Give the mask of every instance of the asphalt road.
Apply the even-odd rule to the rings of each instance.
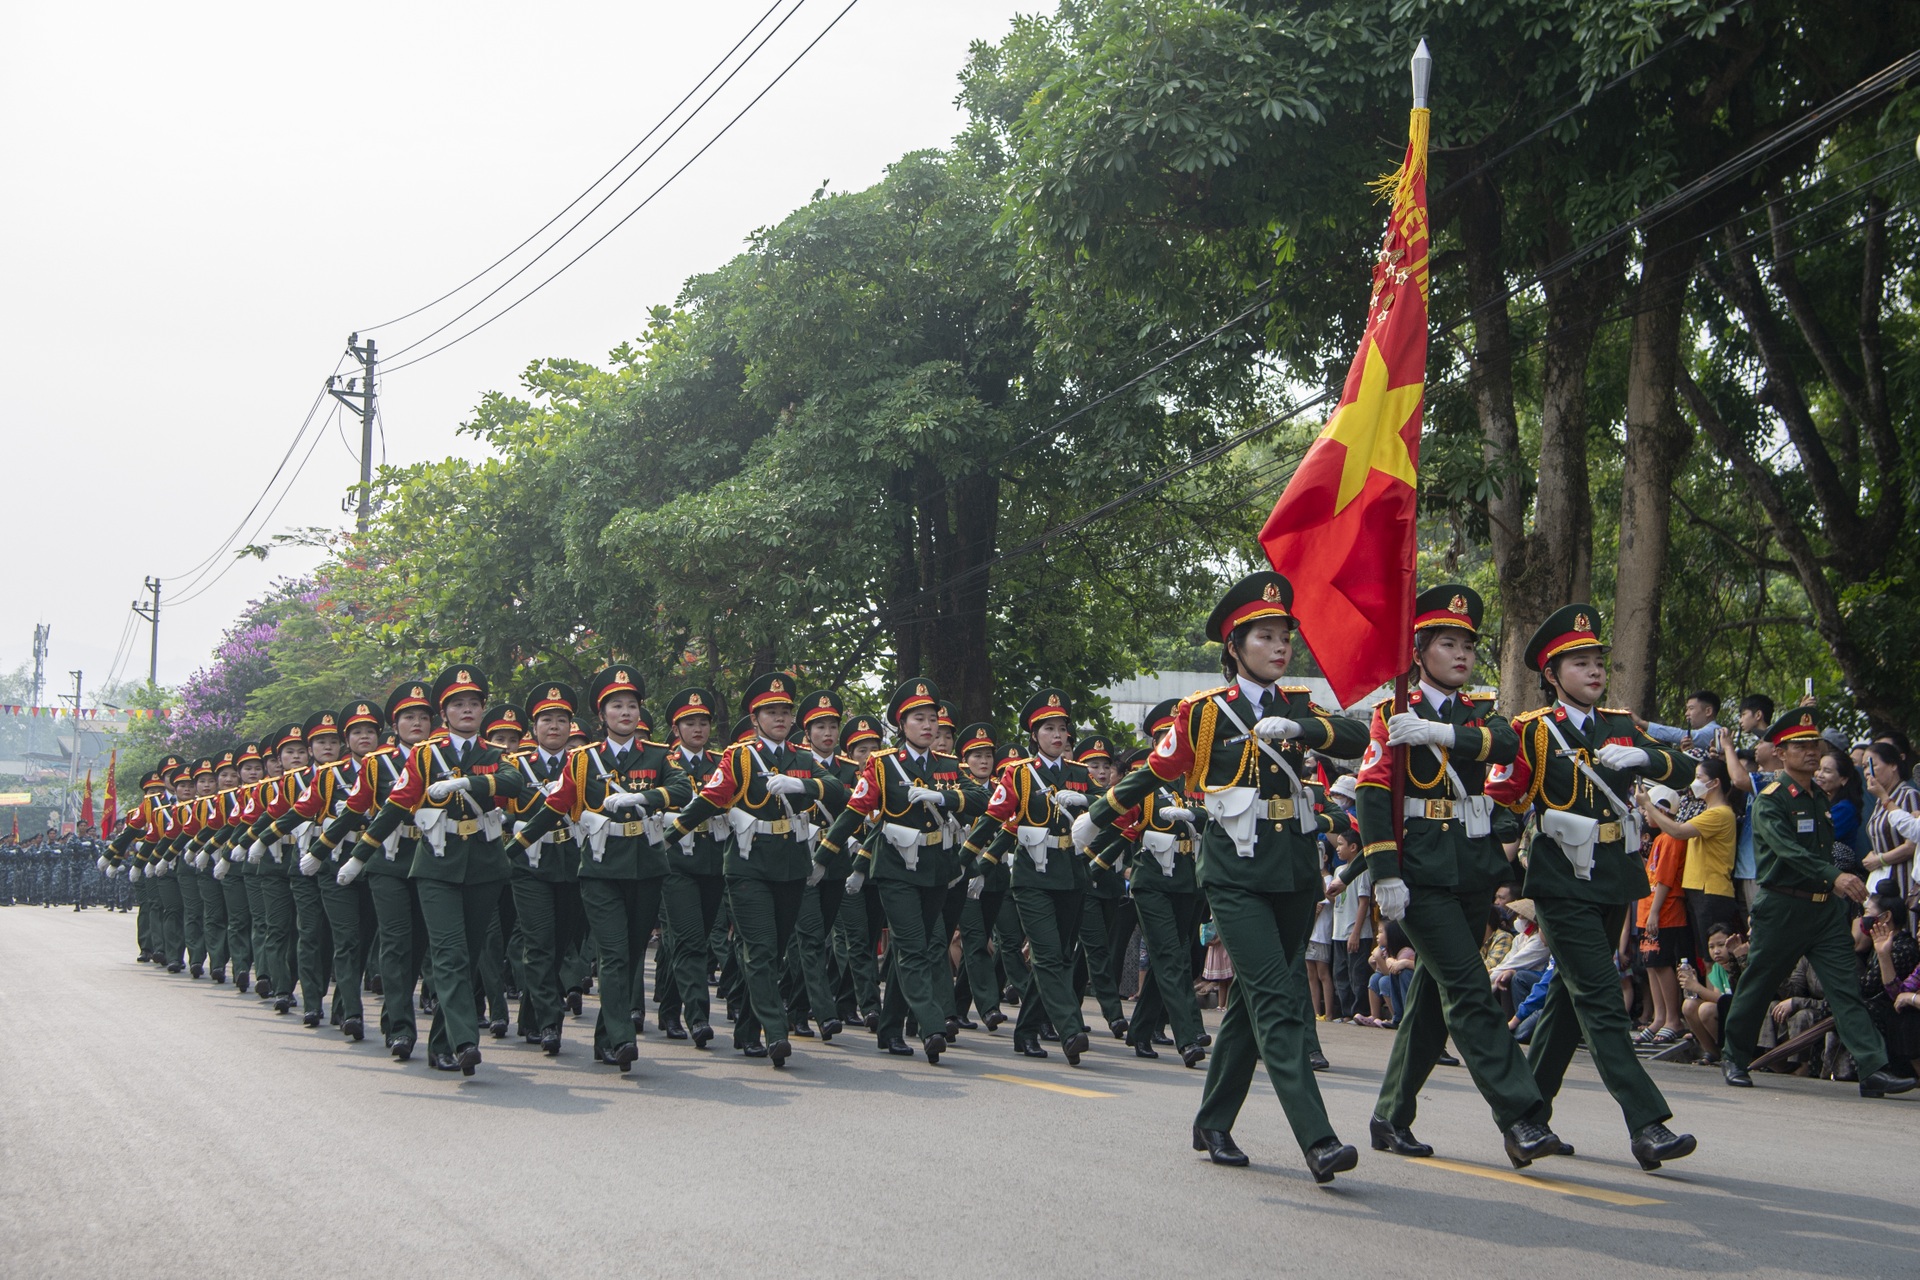
[[[1581,1152],[1513,1173],[1465,1072],[1443,1068],[1424,1097],[1418,1133],[1440,1157],[1416,1162],[1366,1150],[1366,1126],[1391,1034],[1332,1025],[1322,1035],[1335,1069],[1319,1078],[1341,1136],[1362,1148],[1361,1167],[1325,1188],[1312,1184],[1262,1075],[1235,1131],[1252,1168],[1215,1169],[1187,1143],[1203,1074],[1099,1040],[1082,1069],[1014,1057],[1008,1036],[967,1033],[939,1067],[879,1055],[869,1035],[801,1044],[787,1071],[650,1034],[629,1077],[590,1063],[590,1023],[574,1022],[559,1060],[514,1041],[486,1042],[486,1061],[472,1080],[393,1064],[374,1041],[356,1046],[220,988],[134,963],[133,916],[16,907],[0,909],[0,1276],[530,1275],[1023,1275],[1633,1277],[1702,1272],[1757,1276],[1920,1276],[1920,1103],[1861,1100],[1850,1086],[1771,1078],[1738,1094],[1702,1068],[1654,1067],[1682,1127],[1700,1136],[1699,1153],[1648,1176],[1628,1156],[1623,1122],[1582,1054],[1556,1107],[1556,1129]]]

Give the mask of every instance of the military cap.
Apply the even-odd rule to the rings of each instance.
[[[1149,738],[1156,737],[1160,733],[1173,727],[1179,700],[1170,698],[1157,703],[1146,712],[1141,722],[1143,730]]]
[[[1123,773],[1130,772],[1146,763],[1151,758],[1151,752],[1145,748],[1137,747],[1124,750],[1115,760],[1116,767]]]
[[[527,698],[525,706],[525,719],[529,725],[544,712],[552,710],[562,710],[571,717],[577,709],[579,701],[577,694],[568,684],[550,680],[534,686]]]
[[[569,742],[575,738],[579,738],[584,742],[589,736],[576,719],[571,721],[569,727]]]
[[[1237,627],[1253,621],[1270,618],[1292,619],[1293,587],[1284,576],[1270,569],[1247,575],[1226,593],[1208,618],[1204,634],[1210,640],[1224,644]]]
[[[256,762],[261,761],[263,757],[261,743],[256,741],[249,741],[240,747],[237,757],[237,763]]]
[[[384,729],[384,718],[381,708],[371,700],[357,699],[348,704],[339,714],[339,722],[343,732],[361,724],[370,725],[377,731]]]
[[[950,701],[941,698],[936,704],[939,727],[951,729],[955,727],[954,710]]]
[[[1084,763],[1095,760],[1113,761],[1113,750],[1110,740],[1101,735],[1092,735],[1079,743],[1073,757],[1077,762]]]
[[[1040,724],[1050,719],[1061,718],[1071,721],[1071,708],[1066,696],[1060,689],[1041,689],[1030,697],[1022,707],[1020,714],[1020,723],[1023,729],[1030,733]]]
[[[194,762],[191,772],[191,776],[196,779],[203,776],[212,776],[215,771],[215,764],[212,758],[204,757]]]
[[[886,712],[886,719],[890,724],[899,725],[903,716],[911,711],[927,707],[937,708],[940,696],[937,686],[924,676],[917,676],[901,682],[896,688],[889,701]]]
[[[166,775],[167,781],[170,786],[177,786],[183,783],[191,782],[193,778],[193,771],[191,766],[183,764]]]
[[[1446,583],[1427,588],[1416,596],[1413,626],[1415,632],[1437,627],[1453,627],[1465,630],[1477,636],[1484,611],[1484,602],[1477,592],[1464,584]]]
[[[676,725],[683,719],[693,716],[705,716],[716,719],[722,714],[722,704],[712,691],[703,687],[691,686],[680,690],[672,695],[667,705],[667,714],[670,723]]]
[[[185,763],[178,755],[167,755],[156,769],[164,776],[169,775],[183,767]]]
[[[1606,647],[1599,638],[1601,615],[1591,604],[1578,603],[1567,605],[1551,614],[1537,629],[1524,650],[1524,663],[1530,669],[1540,673],[1550,661],[1565,654],[1585,649]]]
[[[637,670],[629,665],[614,664],[604,668],[590,678],[587,691],[590,704],[597,711],[609,697],[624,692],[633,694],[636,700],[644,700],[645,692],[644,681]]]
[[[845,750],[868,741],[879,743],[883,737],[880,725],[873,717],[863,714],[852,717],[844,723],[840,747]]]
[[[421,707],[431,712],[436,708],[429,696],[430,681],[425,676],[412,676],[399,683],[386,699],[385,710],[388,723],[393,723],[402,711]]]
[[[1813,708],[1801,706],[1793,708],[1777,718],[1765,732],[1765,739],[1777,747],[1791,741],[1820,738],[1820,729]]]
[[[159,770],[149,770],[140,777],[140,784],[142,791],[159,790],[165,789],[166,783]]]
[[[750,716],[744,715],[737,719],[733,726],[731,735],[730,742],[737,743],[753,738],[756,732]]]
[[[470,665],[455,665],[445,669],[432,681],[433,706],[442,708],[450,698],[465,693],[475,693],[484,701],[488,698],[489,687],[486,677],[478,668]]]
[[[303,726],[297,722],[284,725],[269,737],[272,750],[276,754],[286,745],[304,742],[306,736]]]
[[[1024,754],[1023,750],[1018,744],[1009,742],[996,748],[994,759],[996,767],[1010,760],[1020,757]]]
[[[382,734],[381,739],[381,745],[384,747],[395,747],[399,746],[399,739],[397,733],[389,730]]]
[[[520,710],[510,704],[503,703],[487,708],[482,714],[481,736],[490,737],[496,731],[510,730],[519,733],[524,733],[525,725]]]
[[[303,726],[304,738],[310,742],[317,737],[329,735],[338,735],[342,732],[338,714],[332,711],[319,711],[308,717]]]
[[[821,689],[808,694],[802,700],[799,720],[802,728],[822,718],[844,719],[844,705],[839,695],[829,690]]]
[[[215,762],[215,772],[229,768],[237,768],[239,756],[239,747],[232,747],[220,753]]]
[[[993,730],[989,722],[973,722],[959,729],[955,736],[955,755],[964,756],[971,751],[985,749],[991,751],[995,746]]]
[[[789,673],[776,671],[763,674],[750,682],[744,692],[744,706],[749,715],[768,708],[783,705],[794,706],[795,686],[793,678]]]

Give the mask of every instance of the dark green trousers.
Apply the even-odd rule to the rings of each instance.
[[[744,878],[726,879],[728,907],[733,926],[741,984],[746,998],[734,1028],[734,1044],[739,1049],[761,1041],[763,1033],[768,1044],[788,1039],[788,1020],[780,989],[781,969],[799,914],[805,880],[772,881]]]
[[[264,874],[254,877],[261,887],[266,933],[261,969],[270,977],[274,996],[293,996],[296,985],[297,914],[290,884],[278,865],[263,862]]]
[[[1672,1117],[1668,1105],[1631,1047],[1631,1019],[1624,1005],[1614,955],[1629,907],[1624,904],[1595,904],[1564,899],[1535,898],[1538,923],[1555,958],[1557,978],[1548,993],[1532,1037],[1528,1058],[1543,1104],[1539,1119],[1545,1123],[1582,1034],[1600,1078],[1620,1107],[1630,1133]]]
[[[1007,899],[1006,892],[983,891],[979,898],[967,901],[960,914],[959,928],[962,944],[962,967],[974,1008],[983,1017],[1000,1009],[1001,986],[997,976],[991,942],[994,930]]]
[[[650,937],[657,925],[664,876],[643,880],[582,879],[579,883],[584,915],[592,931],[599,960],[598,987],[601,1005],[594,1032],[595,1049],[605,1056],[636,1040],[631,1011],[644,1008],[645,952]]]
[[[253,968],[253,923],[248,891],[249,877],[238,872],[230,862],[228,873],[218,884],[222,893],[226,924],[226,958],[232,965],[236,979]]]
[[[1451,1033],[1472,1079],[1490,1107],[1500,1130],[1544,1111],[1539,1088],[1492,992],[1478,945],[1492,906],[1494,888],[1456,889],[1409,885],[1409,907],[1401,924],[1418,956],[1374,1114],[1397,1128],[1413,1124],[1418,1097]]]
[[[1216,927],[1230,957],[1235,975],[1212,1052],[1204,1094],[1195,1124],[1208,1129],[1231,1130],[1249,1091],[1256,1062],[1263,1062],[1302,1153],[1334,1134],[1309,1062],[1313,1013],[1304,980],[1303,955],[1320,896],[1314,892],[1264,893],[1218,885],[1207,890]]]
[[[165,879],[176,883],[180,897],[185,954],[188,965],[204,964],[207,959],[207,945],[204,915],[204,902],[200,882],[203,875],[192,868],[187,854],[176,859],[176,869]]]
[[[427,960],[437,1004],[429,1030],[429,1051],[434,1054],[450,1054],[479,1041],[478,1003],[473,981],[474,957],[483,952],[490,920],[496,915],[500,881],[467,884],[421,879],[415,881],[427,937]]]
[[[1083,917],[1082,894],[1079,890],[1053,890],[1016,886],[1011,892],[1030,954],[1030,976],[1016,1030],[1037,1032],[1037,1020],[1043,1013],[1063,1041],[1086,1030],[1073,984],[1073,950]]]
[[[1010,987],[1024,1004],[1030,1001],[1031,974],[1024,952],[1026,941],[1017,906],[1010,891],[992,927],[994,954],[1003,982],[1002,994]]]
[[[331,958],[329,932],[317,877],[305,876],[296,867],[288,882],[296,917],[296,959],[303,1013],[322,1012]]]
[[[243,880],[251,926],[251,953],[255,978],[266,980],[268,993],[274,991],[273,979],[268,970],[268,949],[267,945],[268,927],[264,883],[265,877],[257,874],[247,874]]]
[[[1134,900],[1138,923],[1148,949],[1148,966],[1129,1026],[1128,1044],[1148,1046],[1163,1022],[1170,1025],[1175,1044],[1183,1048],[1195,1043],[1205,1029],[1193,983],[1190,940],[1196,933],[1199,909],[1199,895],[1143,891]]]
[[[797,973],[799,989],[804,993],[804,1005],[815,1018],[823,1022],[836,1016],[838,1003],[834,988],[834,975],[830,936],[845,895],[844,882],[829,875],[816,885],[804,887],[789,954],[789,968]]]
[[[684,1023],[689,1029],[711,1024],[709,979],[713,969],[710,939],[725,897],[725,881],[721,875],[690,875],[669,870],[663,889],[663,908],[666,920],[666,952],[670,963],[671,977]]]
[[[933,943],[944,908],[945,886],[919,886],[896,880],[880,880],[879,894],[889,933],[886,988],[876,1035],[882,1047],[903,1036],[910,1017],[922,1037],[945,1032],[946,1004],[938,988],[944,981],[950,988],[944,961],[935,969]]]
[[[1845,900],[1834,894],[1821,904],[1767,891],[1763,886],[1751,911],[1751,948],[1727,1013],[1724,1051],[1737,1065],[1746,1066],[1755,1055],[1762,1022],[1780,984],[1804,954],[1822,983],[1838,1036],[1852,1055],[1861,1078],[1888,1067],[1886,1045],[1861,998],[1857,964],[1849,933],[1849,915]]]
[[[1110,1024],[1124,1016],[1124,1009],[1120,1000],[1115,973],[1113,945],[1118,926],[1121,900],[1117,898],[1097,898],[1089,894],[1084,897],[1079,934],[1080,952],[1075,971],[1075,993],[1082,1001],[1090,988],[1103,1016]]]
[[[332,941],[332,967],[335,980],[335,1011],[340,1018],[364,1018],[361,991],[366,965],[367,943],[372,927],[372,908],[363,879],[343,887],[335,879],[336,865],[329,861],[313,879],[318,889]]]
[[[141,878],[132,883],[137,910],[136,919],[136,938],[140,956],[146,958],[156,954],[159,948],[159,910],[152,885],[142,871]]]
[[[404,876],[377,874],[366,877],[378,934],[376,953],[382,983],[380,1029],[386,1044],[417,1041],[414,993],[425,963],[428,936],[415,882]]]
[[[195,885],[201,897],[202,925],[209,967],[214,970],[224,970],[229,961],[228,928],[229,924],[225,893],[221,882],[212,876],[211,867],[216,864],[210,861],[208,873],[196,873]]]
[[[508,940],[516,925],[510,881],[500,881],[494,914],[488,929],[486,945],[476,960],[475,981],[477,994],[484,1003],[485,1020],[498,1024],[506,1024],[510,1019],[506,993],[509,975]]]
[[[565,987],[560,964],[586,926],[578,881],[547,881],[523,870],[516,870],[511,879],[521,946],[522,992],[519,1020],[523,1034],[539,1034],[563,1027]]]
[[[850,1018],[879,1013],[882,1002],[880,992],[876,941],[884,920],[877,885],[870,880],[853,902],[844,902],[834,921],[834,945],[842,976],[839,1006],[842,1016]]]

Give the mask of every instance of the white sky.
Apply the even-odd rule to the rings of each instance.
[[[13,4],[0,32],[0,368],[0,456],[11,549],[0,585],[0,671],[29,660],[34,623],[52,624],[47,701],[81,667],[92,689],[108,674],[144,575],[164,577],[163,606],[238,523],[281,458],[350,331],[404,313],[460,283],[534,230],[635,143],[762,13],[772,0],[705,0],[701,3],[386,4],[353,10],[295,5]],[[672,302],[683,280],[738,253],[744,235],[801,205],[824,178],[838,191],[863,188],[905,150],[946,144],[964,122],[952,103],[970,39],[999,39],[1015,12],[1052,9],[1048,0],[864,0],[720,142],[601,247],[508,317],[436,358],[382,380],[387,460],[402,464],[474,448],[453,432],[488,389],[513,390],[527,361],[551,355],[593,359],[642,330],[648,305]],[[496,307],[556,268],[677,168],[825,26],[846,0],[803,0],[791,21],[689,127],[576,235],[493,301]],[[241,607],[277,577],[310,567],[310,552],[240,562],[203,596],[162,612],[159,677],[174,684],[200,665]],[[349,445],[330,432],[262,536],[298,526],[351,523],[338,506],[358,467]],[[491,285],[374,335],[384,356],[425,334]],[[129,638],[124,674],[145,674],[148,632],[143,622]],[[358,422],[341,424],[356,451]]]

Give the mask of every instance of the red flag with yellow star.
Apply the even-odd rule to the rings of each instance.
[[[1428,229],[1425,186],[1429,121],[1426,107],[1413,109],[1403,166],[1379,184],[1392,197],[1392,212],[1375,270],[1366,328],[1336,409],[1305,456],[1262,530],[1260,541],[1273,567],[1290,579],[1302,633],[1342,705],[1352,705],[1371,689],[1405,670],[1409,662],[1416,565],[1417,468],[1427,347]]]

